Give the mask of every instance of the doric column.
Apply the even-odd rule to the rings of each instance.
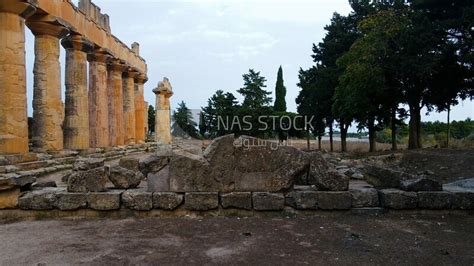
[[[96,51],[88,55],[89,65],[89,91],[88,95],[89,101],[89,129],[90,147],[96,148],[97,147],[109,147],[109,135],[108,112],[107,89],[107,67],[106,62],[109,57],[107,53],[101,50],[96,50]]]
[[[65,83],[66,87],[65,98],[65,115],[63,131],[64,133],[64,147],[67,149],[75,149],[79,150],[89,148],[89,117],[87,71],[87,53],[92,51],[92,44],[80,35],[70,35],[62,40],[62,44],[66,51]]]
[[[135,89],[134,93],[135,97],[135,125],[136,143],[145,143],[145,115],[146,109],[145,111],[144,90],[144,84],[148,79],[145,74],[138,74],[135,79]]]
[[[148,113],[149,103],[146,101],[144,102],[145,106],[145,113],[144,111],[145,117],[145,142],[149,131],[148,124]]]
[[[155,121],[155,138],[158,144],[170,144],[172,139],[171,136],[171,131],[170,108],[170,103],[169,99],[173,94],[171,85],[168,79],[164,77],[163,81],[158,83],[158,87],[153,90],[156,95],[156,103],[155,110],[156,108]]]
[[[62,127],[64,119],[64,108],[61,97],[61,70],[59,58],[60,54],[60,50],[59,40],[68,33],[68,29],[59,23],[56,18],[46,15],[34,15],[25,22],[35,36],[35,50],[33,96],[33,146],[44,151],[51,150],[55,151],[63,149],[63,131]]]
[[[124,117],[123,112],[123,99],[122,78],[122,74],[125,69],[126,71],[126,66],[122,64],[119,59],[114,59],[109,62],[108,67],[108,90],[109,132],[109,140],[110,146],[119,146],[124,144],[124,125],[123,121]]]
[[[28,133],[27,110],[26,83],[25,54],[25,23],[24,18],[30,16],[35,12],[35,8],[26,1],[12,0],[2,0],[0,3],[0,153],[28,153]]]
[[[134,79],[138,72],[131,68],[128,68],[123,74],[123,108],[125,136],[124,137],[124,144],[136,144],[135,125],[135,102],[134,97],[135,99],[134,88]]]

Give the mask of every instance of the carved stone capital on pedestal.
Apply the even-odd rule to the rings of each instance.
[[[52,16],[48,15],[35,14],[26,20],[26,24],[30,29],[35,36],[46,35],[61,38],[65,36],[69,33],[69,30],[63,22],[57,18]]]
[[[64,48],[66,49],[70,49],[79,50],[83,52],[89,53],[93,51],[93,43],[88,40],[83,36],[78,34],[70,34],[70,35],[62,39],[61,43]]]
[[[105,63],[109,60],[111,56],[109,52],[107,50],[103,49],[97,49],[92,52],[93,53],[88,54],[87,59],[90,62],[96,62]]]
[[[32,15],[36,12],[36,1],[32,0],[28,0],[24,1],[20,0],[1,0],[0,3],[0,12],[11,13],[17,14],[23,17],[24,18],[26,18]]]
[[[148,80],[148,78],[146,74],[140,73],[137,76],[136,74],[135,81],[135,82],[139,84],[143,84],[147,82]]]
[[[157,95],[164,95],[164,96],[169,98],[170,97],[173,95],[172,87],[168,79],[168,78],[164,77],[166,78],[162,79],[164,80],[159,82],[157,88],[153,89],[153,92]]]

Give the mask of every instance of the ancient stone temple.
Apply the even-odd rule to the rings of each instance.
[[[67,0],[1,0],[0,5],[0,154],[28,153],[30,140],[35,151],[57,151],[65,149],[82,149],[107,147],[144,142],[147,126],[146,116],[147,109],[144,99],[144,85],[147,80],[147,67],[145,61],[139,54],[139,43],[134,43],[131,49],[111,33],[109,16],[101,13],[101,9],[89,0],[80,0],[77,6]],[[25,49],[25,24],[35,35],[33,99],[27,99],[26,90]],[[62,47],[66,51],[65,79],[65,103],[61,99],[61,69],[59,57]],[[32,136],[29,140],[27,109],[27,103],[32,103],[33,111]]]

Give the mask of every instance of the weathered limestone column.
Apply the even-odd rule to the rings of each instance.
[[[69,149],[75,149],[79,150],[89,148],[89,117],[87,71],[87,53],[92,51],[92,44],[83,37],[79,35],[70,35],[62,40],[62,44],[66,51],[65,83],[66,87],[65,98],[65,117],[63,130],[64,136],[64,148]]]
[[[128,145],[136,143],[136,136],[135,131],[136,127],[135,118],[135,106],[134,79],[138,72],[130,68],[123,73],[123,104],[124,126],[125,133],[124,138],[124,144]]]
[[[145,113],[144,111],[145,117],[145,142],[149,131],[148,124],[148,113],[149,103],[146,101],[144,102],[145,106]]]
[[[145,126],[145,115],[146,109],[145,111],[144,90],[144,84],[148,79],[145,74],[138,74],[135,79],[135,89],[134,93],[135,99],[135,123],[136,127],[135,129],[136,139],[136,143],[145,143],[145,133],[146,135]]]
[[[25,56],[25,23],[24,19],[35,12],[35,8],[28,1],[10,0],[2,0],[0,3],[0,153],[28,153],[28,133],[27,110],[26,81]]]
[[[171,135],[170,105],[169,99],[173,94],[171,85],[168,79],[164,77],[163,81],[158,83],[158,87],[153,90],[156,95],[156,103],[155,110],[156,108],[155,123],[155,138],[158,144],[170,144],[172,140]]]
[[[124,144],[124,125],[123,121],[124,117],[123,112],[123,101],[122,78],[122,74],[125,69],[126,71],[126,66],[122,64],[119,59],[114,59],[109,62],[108,67],[108,87],[107,91],[108,93],[108,97],[109,115],[109,142],[110,146],[120,146]]]
[[[89,63],[89,91],[88,95],[89,101],[89,129],[90,147],[94,148],[99,147],[109,147],[109,141],[108,104],[107,95],[107,67],[106,62],[109,57],[107,53],[101,50],[97,50],[88,56]]]
[[[25,22],[35,36],[35,50],[33,96],[33,146],[41,150],[46,151],[51,150],[55,151],[63,149],[63,134],[64,108],[61,97],[61,70],[59,58],[60,54],[60,50],[59,40],[68,33],[68,29],[59,23],[56,18],[46,15],[34,15]]]

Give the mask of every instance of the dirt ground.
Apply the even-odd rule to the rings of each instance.
[[[110,219],[72,219],[29,221],[0,225],[0,265],[36,264],[41,265],[76,264],[113,265],[142,264],[228,264],[232,265],[245,264],[257,265],[282,264],[323,264],[327,265],[344,264],[437,264],[474,265],[474,215],[433,215],[427,214],[421,215],[394,213],[377,216],[360,216],[343,213],[330,213],[322,215],[309,217],[287,218],[264,217],[242,218],[217,217],[197,218],[155,218],[114,220]]]

